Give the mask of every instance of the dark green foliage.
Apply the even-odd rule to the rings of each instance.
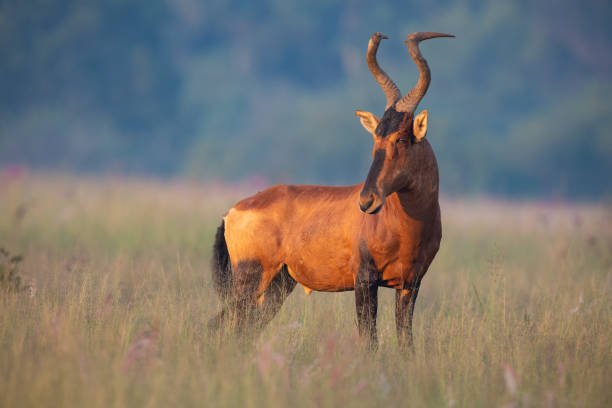
[[[380,63],[405,93],[416,82],[417,72],[402,42],[407,34],[421,29],[454,33],[457,39],[423,43],[422,48],[432,70],[432,84],[419,109],[430,110],[429,138],[439,158],[442,188],[445,193],[490,193],[515,196],[594,198],[610,195],[612,107],[608,100],[612,87],[612,9],[608,2],[528,1],[476,3],[435,0],[418,5],[397,0],[379,2],[219,1],[10,1],[0,4],[0,165],[23,163],[33,167],[97,172],[102,171],[237,180],[260,175],[272,182],[324,183],[356,183],[364,180],[371,157],[371,140],[352,113],[358,108],[382,115],[385,97],[366,68],[365,51],[369,35],[379,30],[391,37],[380,46]]]

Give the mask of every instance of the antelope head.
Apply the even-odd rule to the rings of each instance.
[[[439,37],[455,37],[449,34],[426,32],[419,32],[409,35],[406,44],[410,54],[420,72],[418,82],[410,92],[402,97],[398,88],[388,75],[379,67],[376,57],[377,50],[381,40],[388,37],[377,32],[370,38],[366,59],[370,70],[387,97],[385,111],[381,119],[369,112],[356,111],[364,128],[372,134],[374,140],[373,161],[361,192],[359,205],[362,211],[369,214],[374,214],[379,211],[388,195],[410,187],[411,173],[418,170],[414,168],[414,164],[419,162],[418,158],[427,130],[428,111],[424,110],[415,117],[414,113],[417,106],[427,91],[431,78],[430,70],[418,47],[419,41]]]

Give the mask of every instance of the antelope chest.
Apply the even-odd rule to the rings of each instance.
[[[419,275],[428,258],[426,240],[426,233],[423,223],[410,221],[392,226],[387,226],[378,233],[371,236],[367,239],[362,238],[359,247],[359,255],[360,263],[369,263],[370,267],[375,269],[380,285],[399,289]]]

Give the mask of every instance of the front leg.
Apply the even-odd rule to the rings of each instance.
[[[401,347],[411,347],[413,343],[412,332],[412,324],[414,308],[420,285],[420,279],[419,279],[403,289],[396,290],[396,298],[395,303],[396,309],[395,313],[398,342]]]
[[[378,288],[378,271],[365,242],[362,241],[359,249],[360,255],[360,263],[355,282],[356,309],[358,322],[358,328],[360,337],[367,339],[369,347],[375,349],[377,346],[377,336],[376,323],[378,299],[377,300]]]

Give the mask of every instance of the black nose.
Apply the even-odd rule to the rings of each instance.
[[[365,212],[369,209],[373,202],[374,202],[375,198],[374,194],[371,193],[365,197],[361,196],[359,204],[360,208],[363,212]]]

